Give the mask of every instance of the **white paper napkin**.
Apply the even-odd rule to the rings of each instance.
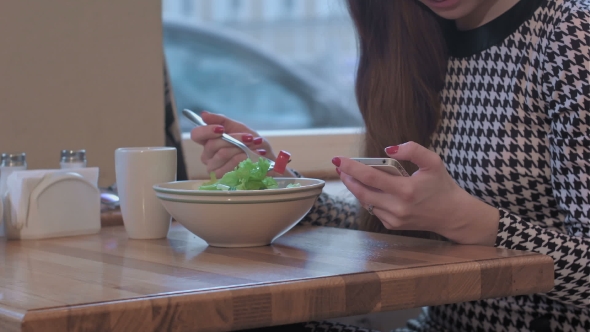
[[[98,185],[99,169],[96,167],[89,168],[44,170],[30,170],[16,171],[7,177],[7,192],[10,198],[11,212],[11,216],[4,222],[10,222],[15,228],[19,229],[26,225],[29,207],[29,200],[31,193],[42,180],[45,175],[56,173],[77,173],[96,186]]]

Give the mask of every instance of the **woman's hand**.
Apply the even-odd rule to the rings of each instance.
[[[366,208],[373,206],[372,212],[379,218],[386,228],[393,230],[413,230],[432,231],[458,243],[465,244],[494,245],[497,233],[500,211],[472,196],[458,186],[448,173],[440,157],[435,153],[413,142],[405,144],[386,148],[386,152],[392,159],[409,161],[417,165],[420,169],[409,177],[394,176],[346,158],[334,158],[332,162],[336,165],[343,183],[362,204]]]
[[[241,141],[251,149],[261,155],[272,160],[276,158],[269,143],[255,132],[243,124],[239,122],[232,120],[222,115],[205,112],[201,112],[201,118],[209,125],[196,127],[191,132],[191,140],[203,146],[204,149],[201,155],[201,160],[206,166],[207,172],[215,172],[217,177],[221,177],[226,173],[233,170],[240,162],[246,159],[246,155],[242,150],[235,146],[222,140],[221,135],[225,133]],[[290,171],[286,171],[282,176],[291,176]],[[269,175],[274,176],[280,176],[270,171]]]

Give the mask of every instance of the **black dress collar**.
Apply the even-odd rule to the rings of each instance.
[[[548,0],[521,0],[507,11],[495,19],[482,26],[471,30],[461,31],[456,28],[454,21],[444,21],[443,28],[450,55],[454,57],[468,57],[481,52],[495,45],[499,44],[516,31],[524,23],[531,18],[536,10]]]

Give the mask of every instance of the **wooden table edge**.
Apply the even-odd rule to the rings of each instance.
[[[20,325],[26,320],[25,316],[27,312],[26,310],[20,309],[7,308],[5,305],[0,304],[0,331],[5,332],[9,332],[20,331]]]
[[[489,259],[441,265],[445,265],[445,272],[434,266],[357,273],[338,276],[332,276],[282,282],[274,282],[228,288],[149,295],[136,298],[25,311],[21,324],[22,331],[30,332],[66,331],[60,327],[68,327],[67,331],[74,331],[71,327],[72,322],[94,322],[98,325],[106,320],[110,323],[104,331],[130,331],[129,326],[144,321],[150,316],[150,331],[188,331],[189,327],[177,325],[168,319],[179,316],[198,317],[203,312],[225,312],[217,317],[206,317],[210,324],[195,324],[190,331],[235,330],[349,316],[374,312],[478,300],[486,298],[511,296],[545,292],[553,289],[553,260],[547,256],[533,253],[529,255],[507,257],[501,260]],[[236,312],[236,306],[247,305],[252,298],[259,302],[257,306],[272,311],[265,319],[245,319]],[[436,287],[444,284],[452,288],[444,294],[437,294],[434,289],[430,297],[413,298],[410,290],[419,287]],[[463,274],[480,275],[480,284],[466,284],[452,276]],[[339,299],[330,306],[324,306],[310,310],[318,296]],[[283,306],[287,303],[300,303],[303,309],[275,310],[275,306]],[[508,273],[513,281],[511,285],[493,285],[494,279],[506,278]],[[154,317],[154,312],[167,312],[166,317]],[[21,331],[17,328],[9,331]],[[353,302],[347,297],[354,297]]]

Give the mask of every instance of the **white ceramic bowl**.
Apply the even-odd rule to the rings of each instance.
[[[296,225],[310,210],[325,185],[324,180],[304,178],[275,178],[279,186],[279,189],[223,191],[203,191],[197,189],[205,180],[185,181],[179,181],[155,185],[154,189],[160,201],[173,218],[193,233],[207,242],[210,246],[223,247],[247,247],[267,245]],[[291,183],[299,183],[301,187],[289,188],[284,188]]]

